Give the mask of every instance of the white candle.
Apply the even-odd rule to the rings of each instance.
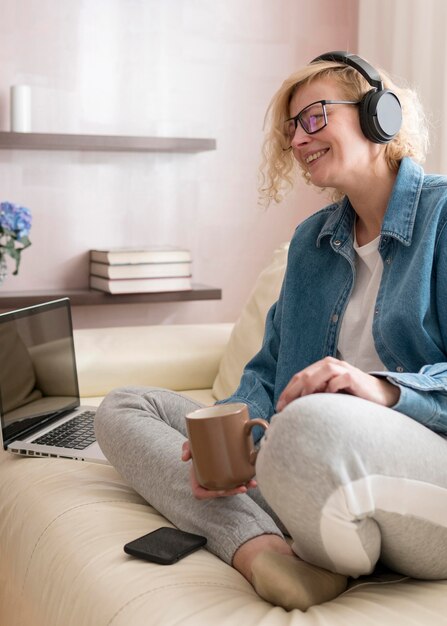
[[[31,88],[27,85],[15,85],[11,87],[10,96],[10,107],[11,131],[16,132],[30,132],[31,128]]]

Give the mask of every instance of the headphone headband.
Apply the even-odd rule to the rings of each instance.
[[[312,63],[319,61],[328,61],[339,62],[352,67],[361,73],[371,86],[379,90],[383,90],[383,83],[378,71],[366,61],[357,55],[344,51],[333,51],[321,55],[312,60]]]

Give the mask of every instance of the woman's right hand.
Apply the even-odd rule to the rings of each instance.
[[[246,485],[242,485],[233,489],[227,490],[218,490],[216,491],[207,489],[201,486],[198,482],[195,473],[193,463],[191,463],[190,470],[190,483],[193,495],[197,499],[201,500],[217,498],[247,493],[248,489],[256,487],[257,485],[256,481],[252,478]],[[182,444],[182,460],[186,462],[192,460],[192,456],[188,440]]]

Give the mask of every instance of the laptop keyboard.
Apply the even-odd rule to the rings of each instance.
[[[33,443],[43,444],[80,450],[84,449],[96,441],[94,430],[94,418],[95,412],[87,410],[57,427],[53,430],[41,436],[33,441]]]

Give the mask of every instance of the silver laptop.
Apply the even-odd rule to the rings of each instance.
[[[95,438],[93,426],[95,407],[80,405],[80,401],[73,336],[70,303],[68,297],[50,302],[0,314],[0,408],[3,449],[15,454],[38,457],[58,457],[108,463]]]

